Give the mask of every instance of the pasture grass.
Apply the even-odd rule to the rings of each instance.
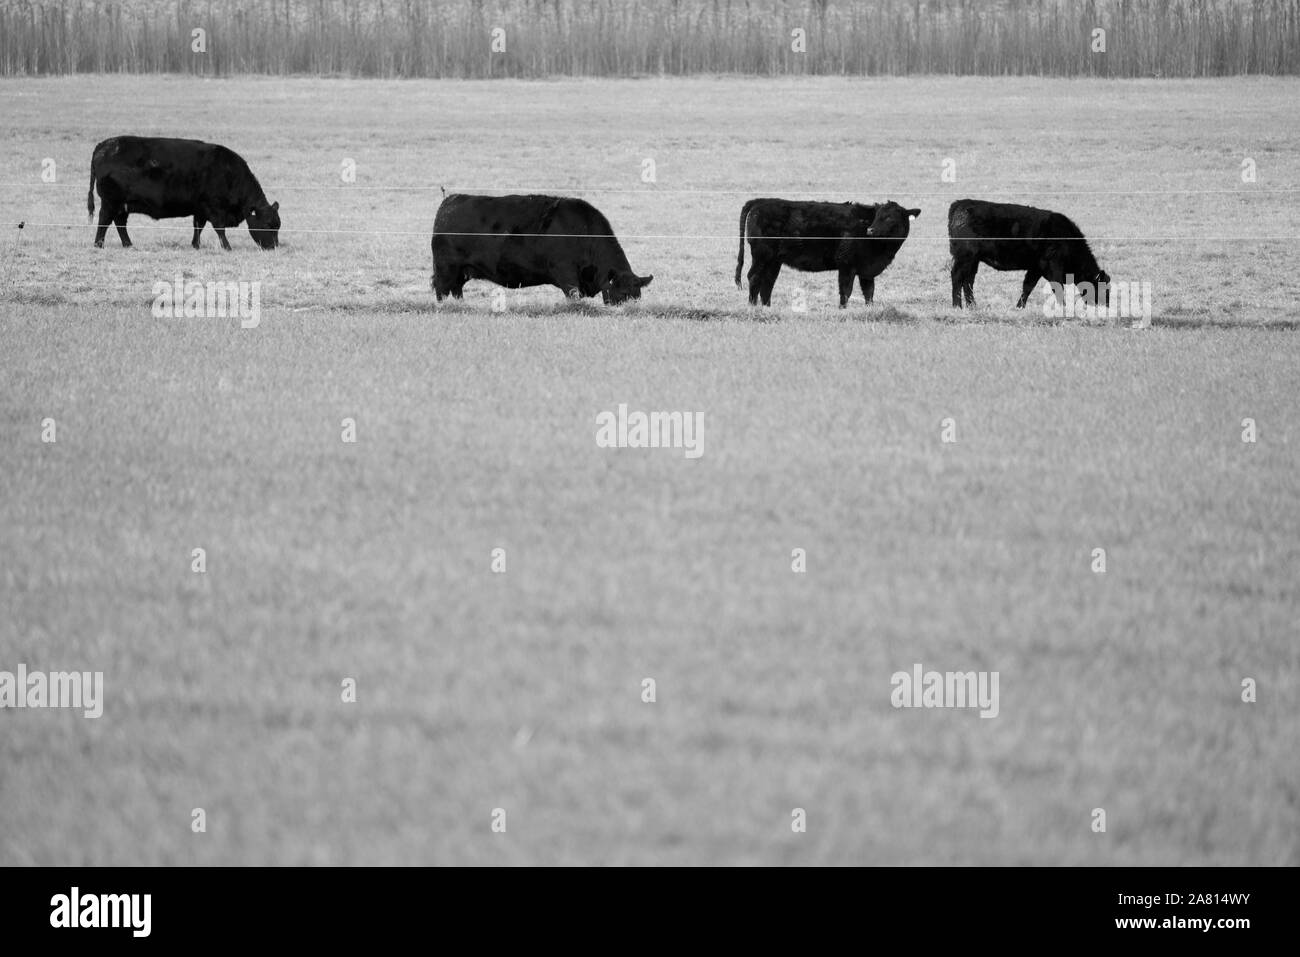
[[[32,710],[0,712],[0,864],[484,863],[1298,864],[1296,581],[1299,547],[1296,278],[1277,236],[1295,236],[1297,184],[1291,82],[1248,80],[1164,84],[1021,80],[450,83],[92,78],[4,82],[12,183],[0,192],[5,257],[0,304],[0,668],[104,670],[104,717]],[[491,286],[470,284],[465,303],[434,308],[427,236],[440,185],[584,194],[608,214],[637,271],[657,274],[639,305],[564,305],[550,288],[509,293],[507,312],[491,312]],[[137,248],[91,249],[83,194],[93,143],[123,132],[199,135],[239,150],[283,209],[283,248],[262,254],[242,229],[231,253],[188,247],[188,224],[131,222]],[[1113,275],[1154,284],[1153,329],[1045,320],[1038,302],[1014,311],[1019,276],[980,271],[980,309],[955,314],[948,303],[944,211],[951,198],[999,192],[1069,212]],[[751,311],[732,284],[738,208],[747,195],[806,193],[833,199],[894,199],[924,210],[870,308],[834,309],[832,274],[781,276],[773,310]],[[912,667],[1000,672],[1000,716],[890,707],[890,675]],[[262,321],[153,319],[151,284],[174,278],[262,281]],[[699,412],[705,453],[596,448],[595,415],[619,406]],[[1256,158],[1259,190],[1240,183],[1240,156]],[[790,832],[792,808],[808,810],[808,834]],[[1258,704],[1240,702],[1242,678],[1259,682]],[[193,547],[207,549],[207,573],[189,571]],[[791,549],[807,549],[808,572],[791,573]],[[340,442],[342,418],[356,418],[358,442]],[[958,184],[939,181],[947,156],[957,158]],[[57,420],[58,442],[40,443],[43,418]],[[643,158],[655,157],[658,183],[640,182]],[[507,809],[507,834],[489,831],[495,807]],[[1094,547],[1107,549],[1106,574],[1090,571]],[[657,703],[641,703],[643,678],[657,680]],[[1107,809],[1107,833],[1089,830],[1095,807]],[[207,834],[190,832],[195,807],[207,811]],[[56,159],[57,183],[39,181],[45,157]],[[495,547],[506,548],[507,572],[489,571]],[[357,703],[339,700],[346,677],[357,679]],[[940,443],[942,419],[955,420],[957,442]],[[1257,443],[1240,441],[1245,417],[1258,423]],[[357,183],[339,180],[345,158],[357,161]],[[788,308],[802,282],[809,311]]]

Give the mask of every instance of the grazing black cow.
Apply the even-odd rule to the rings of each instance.
[[[510,288],[553,284],[571,298],[592,297],[599,293],[607,305],[640,298],[642,288],[651,282],[653,276],[638,277],[633,271],[605,216],[584,200],[541,195],[488,196],[451,194],[444,199],[436,213],[431,247],[433,259],[432,287],[439,302],[448,295],[460,299],[467,280],[482,279]]]
[[[197,249],[203,225],[211,223],[224,249],[231,249],[224,232],[247,219],[250,235],[262,249],[275,249],[281,224],[278,203],[270,203],[244,159],[226,147],[195,140],[121,136],[108,139],[96,145],[92,156],[88,211],[93,217],[96,188],[102,203],[94,245],[101,248],[109,223],[115,224],[123,247],[132,246],[125,227],[129,213],[140,213],[155,219],[193,216],[194,230],[192,246]]]
[[[770,305],[772,290],[783,264],[805,272],[839,270],[840,308],[847,306],[856,275],[867,304],[874,299],[874,279],[890,265],[909,233],[910,221],[920,215],[920,209],[906,209],[891,201],[874,206],[852,203],[804,202],[770,199],[752,199],[743,205],[740,217],[740,239],[735,281],[740,288],[746,235],[750,242],[752,264],[748,274],[750,304]]]
[[[953,306],[961,309],[963,292],[967,306],[974,306],[973,284],[980,262],[1000,271],[1025,270],[1026,274],[1017,308],[1023,308],[1038,281],[1045,276],[1059,295],[1069,276],[1088,302],[1109,307],[1109,275],[1100,268],[1084,236],[1076,224],[1063,214],[1027,206],[963,199],[952,203],[949,210],[950,251],[953,257],[951,276]]]

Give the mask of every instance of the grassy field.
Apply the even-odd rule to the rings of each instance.
[[[7,160],[0,215],[0,668],[104,670],[104,717],[34,710],[0,711],[0,864],[287,863],[881,863],[1300,864],[1298,607],[1300,284],[1289,253],[1300,230],[1295,81],[737,80],[418,82],[82,77],[0,83]],[[637,306],[564,305],[555,289],[509,292],[507,312],[491,312],[489,285],[470,284],[464,304],[434,309],[428,239],[439,187],[583,194],[608,214],[636,270],[657,277]],[[210,230],[194,253],[185,221],[130,221],[136,248],[92,250],[84,197],[93,144],[121,132],[203,136],[244,154],[284,217],[281,249],[262,254],[242,228],[223,254]],[[1018,313],[1019,275],[980,271],[976,312],[949,309],[946,204],[966,195],[1051,205],[1077,219],[1113,278],[1153,284],[1154,328],[1043,319],[1040,293]],[[878,305],[837,310],[833,274],[781,275],[771,311],[751,311],[732,282],[739,205],[751,195],[801,195],[921,206],[911,239],[876,285]],[[1001,714],[891,708],[890,675],[913,666],[1000,672]],[[705,453],[597,448],[594,417],[619,405],[699,413]],[[262,321],[152,318],[152,283],[176,278],[262,282]],[[207,573],[190,572],[192,548],[207,549]],[[807,549],[807,573],[791,573],[791,549]],[[808,810],[808,833],[791,833],[794,807]],[[1259,682],[1258,703],[1240,701],[1245,677]],[[357,443],[340,441],[342,418],[357,420]],[[507,810],[508,832],[491,833],[492,809]],[[808,291],[808,312],[790,310],[796,285]],[[44,418],[57,420],[57,443],[40,442]],[[1089,570],[1096,547],[1108,551],[1105,575]],[[1096,807],[1107,809],[1107,833],[1089,830]],[[1258,442],[1242,443],[1242,419],[1257,421]],[[191,809],[202,807],[208,832],[191,833]],[[343,679],[357,680],[357,703],[341,702]],[[1256,161],[1257,183],[1241,183],[1243,158]],[[955,419],[956,443],[939,442],[943,419]]]

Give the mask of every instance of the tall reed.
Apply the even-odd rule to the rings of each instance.
[[[88,0],[0,0],[0,75],[94,72],[229,74],[338,74],[385,77],[621,76],[713,73],[891,75],[913,74],[1115,76],[1205,76],[1300,73],[1300,0],[584,0]],[[204,52],[193,51],[195,29],[206,30]],[[1105,52],[1095,51],[1097,29],[1105,30]],[[804,49],[799,51],[796,30],[802,30]]]

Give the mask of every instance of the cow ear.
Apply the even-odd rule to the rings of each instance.
[[[920,216],[921,211],[919,208],[908,209],[907,211],[909,218],[913,220]]]
[[[644,277],[635,277],[638,287],[644,287],[650,284],[653,279],[653,275],[649,275]]]
[[[279,205],[278,201],[274,201],[271,206],[271,209],[278,211],[279,207]]]

